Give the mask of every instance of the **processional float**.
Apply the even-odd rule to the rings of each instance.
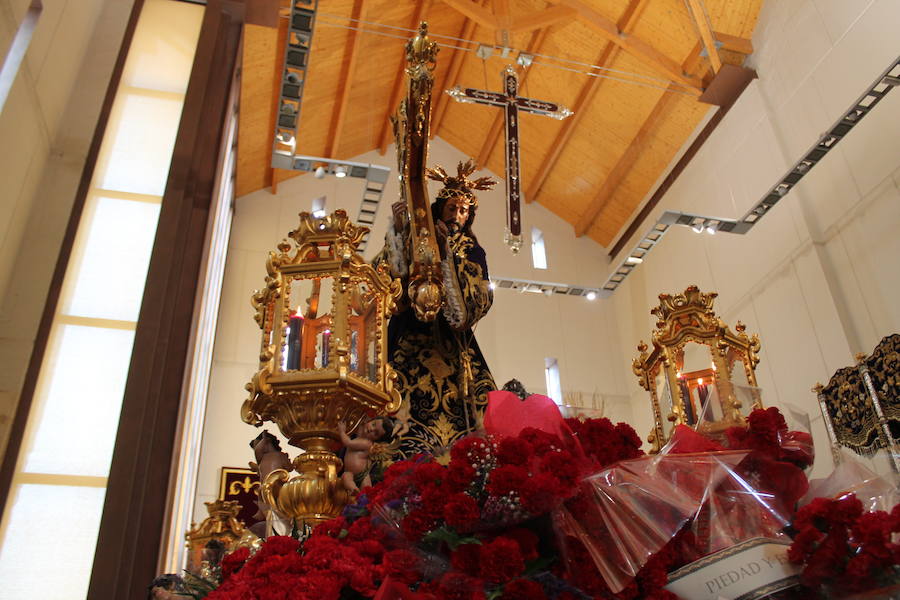
[[[301,212],[299,226],[268,255],[265,287],[251,296],[256,320],[262,332],[258,371],[246,387],[250,394],[241,409],[242,420],[259,427],[268,420],[275,423],[290,445],[304,450],[291,461],[297,476],[282,468],[261,475],[260,498],[282,517],[298,525],[314,525],[339,515],[350,497],[338,479],[343,463],[336,453],[341,445],[337,424],[344,423],[350,432],[367,418],[397,412],[402,402],[394,383],[397,377],[387,360],[387,322],[403,292],[400,280],[392,279],[385,264],[377,268],[365,262],[357,250],[369,229],[353,224],[342,209],[322,218]],[[423,22],[417,35],[407,43],[407,92],[392,120],[397,143],[402,199],[407,205],[410,222],[412,259],[407,294],[419,320],[434,321],[444,300],[440,261],[425,178],[432,90],[437,45],[427,37],[427,25]]]

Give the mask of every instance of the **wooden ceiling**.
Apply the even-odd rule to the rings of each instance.
[[[364,24],[362,28],[387,35],[348,29],[361,21],[409,29],[426,19],[431,33],[467,40],[461,42],[435,37],[438,42],[472,50],[480,43],[516,48],[505,60],[497,52],[485,61],[471,51],[442,47],[438,56],[432,132],[499,175],[505,171],[500,109],[453,102],[443,91],[455,85],[500,90],[500,70],[514,62],[518,49],[540,55],[528,69],[519,66],[521,95],[565,104],[576,113],[564,121],[523,114],[520,125],[523,188],[527,202],[538,202],[572,224],[575,231],[609,247],[711,106],[697,100],[722,63],[740,65],[752,50],[750,41],[762,0],[361,0],[320,0],[301,112],[296,153],[344,159],[378,148],[383,154],[392,140],[388,118],[398,104],[402,88],[405,31]],[[282,17],[280,29],[247,25],[244,43],[236,194],[240,196],[273,185],[297,173],[271,169],[270,161],[287,19]]]

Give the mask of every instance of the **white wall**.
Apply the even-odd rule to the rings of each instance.
[[[0,189],[3,195],[0,204],[0,450],[5,449],[9,427],[15,410],[50,281],[99,112],[133,2],[96,0],[46,0],[25,58],[0,117]],[[5,53],[29,3],[25,0],[0,0],[0,48]]]
[[[276,196],[264,189],[237,199],[218,325],[194,519],[199,520],[207,515],[202,503],[217,496],[220,467],[242,466],[253,457],[247,444],[259,431],[241,422],[238,411],[246,395],[242,387],[258,368],[259,330],[252,317],[249,296],[264,283],[266,254],[297,224],[297,212],[310,209],[313,199],[327,194],[327,211],[344,207],[355,220],[362,195],[363,182],[329,177],[319,181],[309,174],[279,183]],[[605,401],[606,415],[615,420],[631,420],[631,411],[627,401],[625,376],[614,353],[618,345],[613,304],[576,297],[545,296],[497,289],[491,311],[477,326],[476,337],[499,386],[515,376],[532,392],[545,393],[544,358],[557,357],[564,391],[581,391],[585,400]],[[490,273],[495,276],[597,286],[599,273],[606,261],[604,249],[591,240],[574,238],[569,225],[539,205],[524,206],[523,219],[528,235],[534,225],[543,231],[548,255],[548,270],[532,269],[529,236],[521,253],[515,257],[504,244],[505,194],[501,183],[493,190],[480,193],[478,214],[474,230],[487,253]],[[380,250],[391,203],[399,197],[395,168],[383,197],[366,255],[368,259]],[[458,161],[468,158],[438,137],[432,142],[429,163],[454,171]],[[373,151],[352,160],[394,167],[393,146],[384,157]],[[432,182],[432,194],[440,188],[438,183]],[[268,430],[275,432],[278,427],[267,423]]]
[[[719,293],[716,310],[732,327],[739,318],[762,337],[762,352],[757,374],[767,402],[798,404],[812,416],[817,448],[816,474],[827,472],[832,467],[824,427],[811,387],[853,361],[855,352],[869,352],[882,337],[900,330],[900,187],[900,93],[893,91],[746,236],[696,234],[686,228],[674,228],[611,298],[619,319],[620,371],[627,373],[638,339],[647,339],[654,323],[649,312],[660,292],[678,293],[691,283]],[[652,218],[667,208],[732,218],[743,216],[900,53],[895,27],[900,20],[900,4],[893,0],[846,2],[838,0],[797,0],[764,4],[753,41],[756,52],[747,61],[759,74],[660,203]],[[630,376],[628,383],[635,407],[645,400],[646,394]],[[650,410],[634,410],[640,433],[649,430]]]

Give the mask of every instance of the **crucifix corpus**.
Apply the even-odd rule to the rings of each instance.
[[[529,113],[547,116],[562,120],[574,113],[562,105],[550,102],[522,97],[518,95],[518,77],[514,68],[508,66],[502,71],[504,92],[495,92],[471,88],[461,88],[457,86],[445,91],[456,101],[501,107],[505,109],[506,155],[507,224],[505,241],[515,255],[522,247],[521,221],[521,202],[520,179],[521,175],[519,146],[518,115],[519,110]]]

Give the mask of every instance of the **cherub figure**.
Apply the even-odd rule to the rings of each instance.
[[[289,472],[294,468],[287,453],[282,451],[279,440],[272,434],[265,430],[249,443],[254,452],[255,460],[248,463],[251,469],[257,471],[261,485],[272,471],[279,469],[283,469]],[[260,537],[265,537],[265,530],[268,511],[274,509],[258,498],[257,503],[259,509],[253,518],[261,520],[250,528],[252,532]]]
[[[370,420],[358,428],[356,437],[351,438],[347,435],[346,426],[342,421],[338,425],[341,441],[345,449],[345,453],[343,458],[344,468],[342,479],[343,485],[351,493],[356,495],[362,487],[372,486],[371,477],[372,463],[370,459],[370,453],[375,442],[388,443],[393,440],[394,420],[389,417],[377,417]]]

